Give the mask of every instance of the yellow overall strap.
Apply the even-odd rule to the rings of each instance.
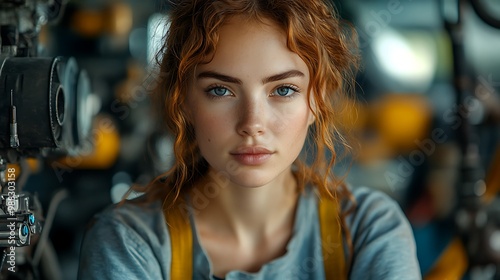
[[[193,239],[191,226],[188,216],[181,212],[181,207],[177,204],[170,209],[164,209],[164,213],[171,241],[171,254],[172,258],[171,265],[171,271],[170,280],[184,280],[193,278]]]
[[[319,213],[322,243],[322,247],[325,275],[327,280],[341,280],[346,279],[345,260],[342,238],[342,233],[338,221],[338,217],[339,211],[337,202],[328,198],[320,199],[319,206]],[[192,260],[193,262],[193,242],[192,231],[188,217],[181,212],[179,207],[174,207],[170,209],[164,209],[164,213],[169,232],[171,243],[172,262],[171,263],[171,280],[192,279],[193,271]]]
[[[339,222],[339,203],[323,195],[320,197],[319,204],[319,213],[321,233],[322,243],[323,262],[325,273],[326,280],[339,280],[347,279],[342,233]]]

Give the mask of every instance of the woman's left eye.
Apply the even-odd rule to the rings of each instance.
[[[277,88],[276,88],[273,93],[274,96],[289,97],[290,97],[295,93],[299,90],[291,86],[281,86]]]

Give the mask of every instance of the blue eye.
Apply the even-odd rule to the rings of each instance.
[[[290,97],[295,93],[298,91],[298,90],[290,86],[281,86],[277,88],[273,93],[275,95],[283,97]]]
[[[229,90],[227,88],[221,87],[213,87],[206,91],[211,95],[219,97],[220,96],[224,96],[229,94]]]

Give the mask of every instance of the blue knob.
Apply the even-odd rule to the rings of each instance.
[[[21,233],[23,236],[27,236],[29,233],[29,231],[28,226],[24,225],[22,227]]]
[[[30,225],[33,225],[35,222],[35,218],[33,214],[30,214],[28,218],[28,221]]]

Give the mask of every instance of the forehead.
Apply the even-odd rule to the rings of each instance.
[[[197,67],[197,72],[206,71],[221,71],[227,74],[245,76],[251,74],[254,76],[262,76],[271,75],[276,73],[294,69],[300,70],[307,75],[307,66],[301,58],[295,53],[289,50],[287,46],[287,38],[285,32],[276,24],[269,20],[256,20],[239,17],[233,17],[224,24],[218,31],[219,38],[213,58],[207,63],[201,64]]]

